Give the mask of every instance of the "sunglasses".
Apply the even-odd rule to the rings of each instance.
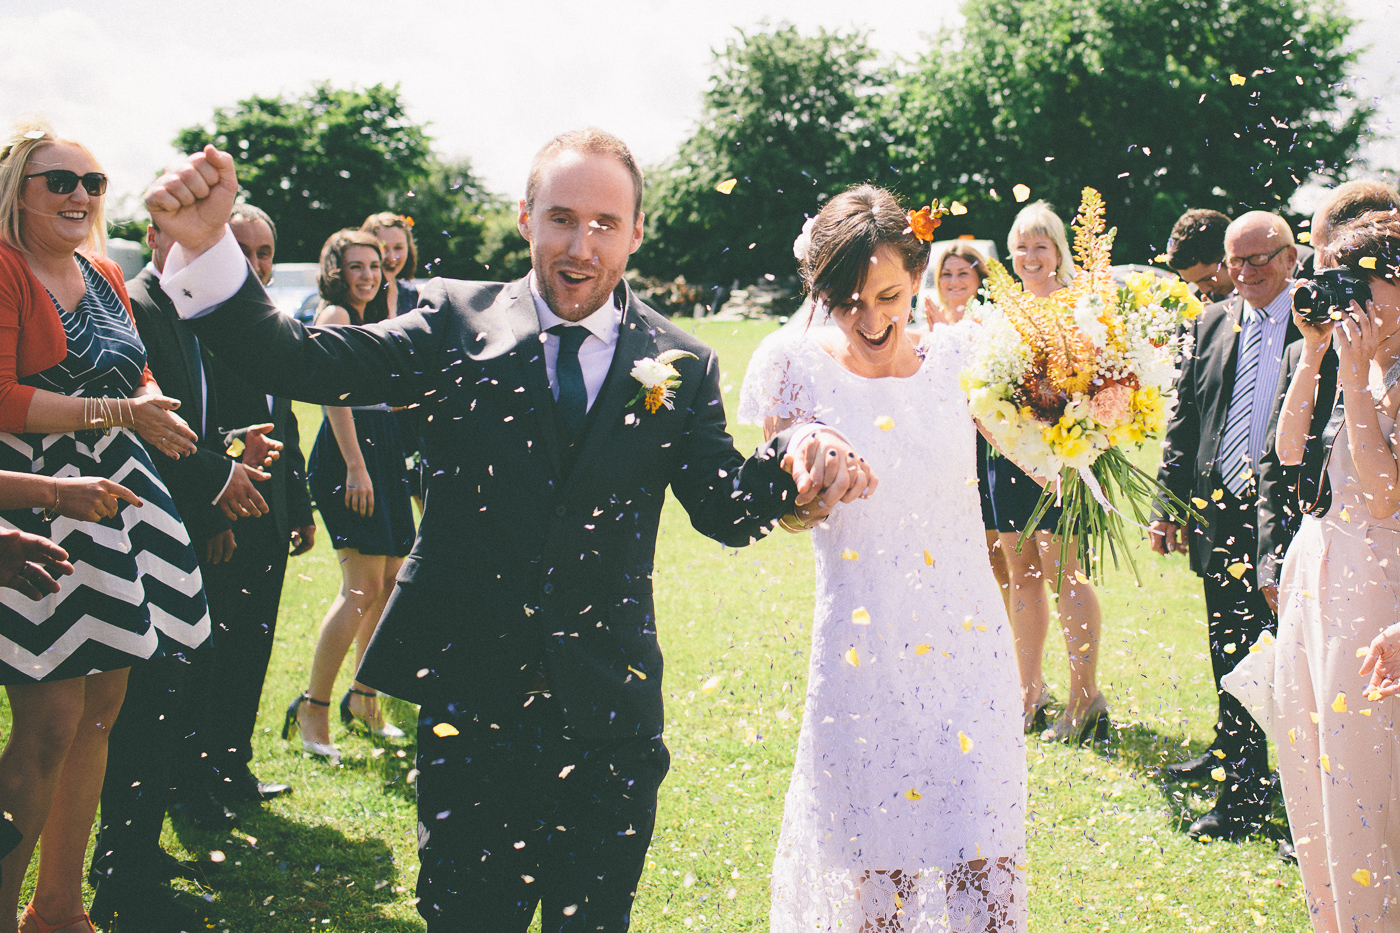
[[[99,197],[105,193],[108,180],[104,173],[92,172],[80,176],[71,170],[50,170],[43,172],[24,175],[24,179],[44,177],[51,193],[63,195],[71,194],[80,182],[90,196]]]

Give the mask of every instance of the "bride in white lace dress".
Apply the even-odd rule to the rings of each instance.
[[[772,878],[771,930],[776,933],[836,930],[866,933],[1024,931],[1026,922],[1025,851],[1026,766],[1019,685],[1010,625],[986,555],[978,495],[974,422],[958,384],[972,324],[936,327],[917,338],[904,330],[929,247],[909,233],[908,218],[888,191],[863,185],[832,199],[816,218],[802,265],[804,278],[819,307],[808,329],[784,329],[763,342],[750,364],[741,395],[739,419],[762,424],[769,435],[795,422],[816,420],[842,431],[881,477],[878,494],[825,515],[820,503],[783,518],[789,531],[811,524],[816,566],[816,606],[805,709]]]

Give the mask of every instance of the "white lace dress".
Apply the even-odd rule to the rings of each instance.
[[[845,370],[817,343],[818,333],[773,335],[752,358],[741,394],[739,419],[760,424],[766,416],[820,421],[843,432],[875,469],[881,484],[871,499],[839,507],[813,534],[816,577],[815,619],[804,714],[772,877],[772,933],[822,931],[1023,931],[1026,923],[1025,851],[1026,763],[1018,677],[1010,628],[987,557],[978,496],[974,425],[958,382],[972,326],[960,324],[920,335],[923,365],[911,378],[864,379]]]

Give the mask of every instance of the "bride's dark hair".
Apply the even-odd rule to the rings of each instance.
[[[801,273],[806,291],[829,306],[845,304],[863,288],[874,255],[881,246],[888,246],[901,257],[905,270],[912,275],[921,274],[928,261],[931,245],[913,235],[906,212],[892,193],[880,187],[866,184],[853,187],[829,200],[816,217],[811,232],[811,239],[801,263]],[[833,302],[830,296],[843,296]]]

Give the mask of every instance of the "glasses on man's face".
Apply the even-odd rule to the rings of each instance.
[[[80,182],[90,196],[99,197],[105,193],[108,179],[104,173],[92,172],[80,176],[71,170],[50,170],[45,172],[26,174],[23,179],[42,177],[46,179],[48,190],[52,193],[62,195],[71,194]]]
[[[1257,269],[1266,266],[1277,256],[1291,244],[1285,244],[1273,252],[1266,254],[1262,253],[1239,257],[1227,256],[1224,261],[1227,269],[1233,272],[1240,270],[1246,264]]]

